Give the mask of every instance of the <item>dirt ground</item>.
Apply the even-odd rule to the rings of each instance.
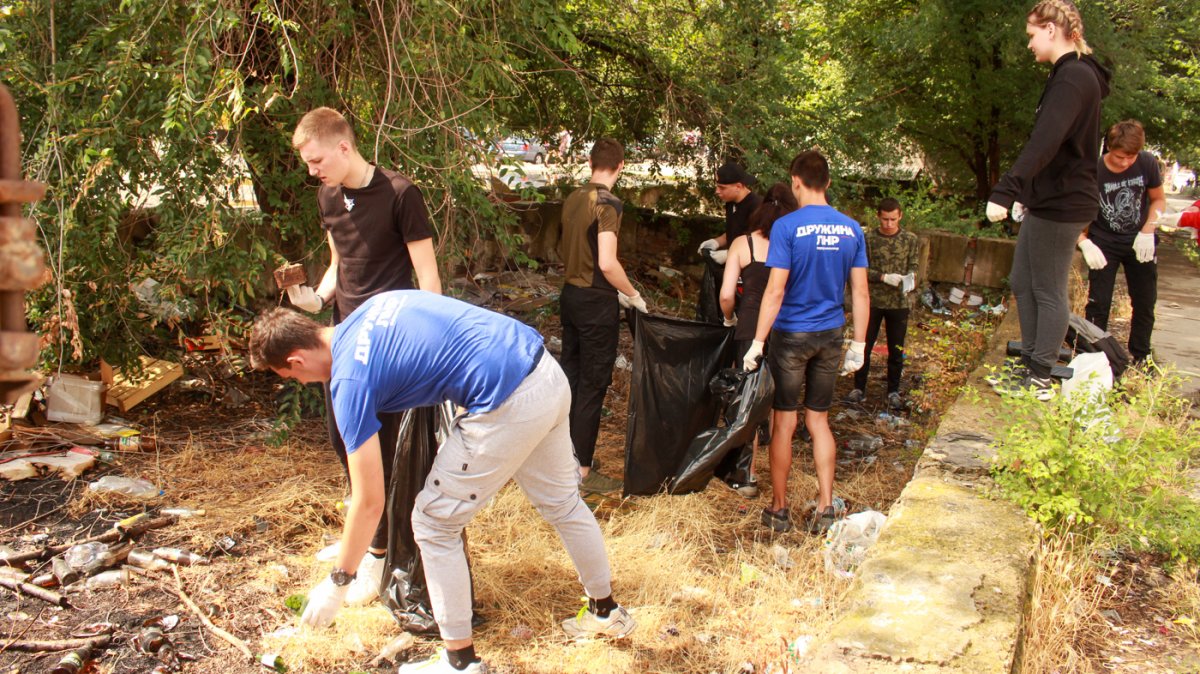
[[[215,674],[268,671],[217,636],[198,616],[243,641],[254,654],[278,654],[291,672],[381,672],[431,651],[437,644],[422,638],[390,660],[372,664],[377,653],[402,633],[383,607],[344,609],[330,630],[298,629],[284,599],[310,589],[329,569],[312,557],[340,533],[339,501],[347,489],[319,418],[304,419],[278,447],[270,442],[284,385],[273,375],[247,372],[212,354],[190,356],[185,365],[198,384],[172,386],[126,416],[159,441],[155,452],[127,452],[84,476],[88,482],[108,473],[148,478],[163,492],[147,504],[95,496],[81,483],[48,478],[1,485],[0,541],[22,552],[102,533],[123,517],[168,506],[203,508],[207,513],[142,535],[138,547],[177,546],[212,557],[212,564],[141,576],[115,588],[68,590],[72,608],[60,608],[1,589],[0,672],[48,673],[61,656],[13,652],[11,642],[73,638],[110,624],[115,639],[94,661],[98,672],[151,672],[164,663],[136,647],[147,622],[167,620],[165,633],[179,657],[160,670]],[[823,540],[798,532],[772,537],[758,523],[759,511],[768,502],[765,452],[755,462],[764,493],[748,501],[715,481],[702,494],[592,500],[608,544],[618,600],[631,608],[640,626],[631,639],[618,643],[568,641],[556,624],[579,609],[580,589],[558,539],[510,484],[469,528],[477,610],[486,621],[477,632],[478,649],[499,672],[783,672],[830,623],[848,582],[824,570]],[[855,509],[887,510],[907,481],[926,440],[980,354],[996,319],[963,307],[944,317],[919,306],[912,319],[903,390],[909,402],[900,426],[879,423],[885,356],[877,352],[865,404],[835,406],[830,415],[839,446],[858,435],[879,435],[884,445],[877,453],[839,461],[837,492]],[[551,274],[504,274],[456,284],[461,295],[511,313],[540,328],[552,347],[559,333],[554,304],[543,301],[561,282]],[[1112,593],[1105,604],[1123,616],[1125,632],[1095,646],[1097,668],[1122,671],[1116,659],[1132,657],[1123,643],[1187,644],[1176,623],[1158,640],[1166,610],[1156,612],[1155,593],[1113,571],[1113,582],[1127,591]],[[605,473],[622,475],[630,372],[618,365],[607,402],[597,451]],[[816,493],[809,445],[797,439],[790,493],[794,503],[803,503]],[[649,295],[664,312],[687,316],[693,291],[667,274]],[[632,358],[628,330],[622,330],[621,355]],[[849,389],[849,379],[839,381],[839,400]]]

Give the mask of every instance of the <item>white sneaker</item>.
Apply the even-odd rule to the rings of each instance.
[[[345,598],[345,605],[350,606],[363,606],[371,603],[379,598],[385,567],[385,559],[376,557],[368,552],[364,556],[358,567],[355,578],[351,583]]]
[[[428,659],[423,661],[404,664],[398,668],[397,674],[487,674],[490,670],[484,662],[478,661],[470,664],[464,669],[460,670],[453,667],[449,661],[444,648],[440,648]]]
[[[565,620],[561,624],[567,635],[573,638],[578,638],[592,636],[604,636],[614,638],[622,638],[630,634],[636,628],[636,623],[632,617],[625,608],[619,606],[611,611],[608,618],[600,618],[589,610],[583,610],[577,615]]]

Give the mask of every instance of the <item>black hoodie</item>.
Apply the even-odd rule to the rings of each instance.
[[[1099,193],[1097,181],[1097,159],[1100,155],[1101,123],[1101,100],[1109,94],[1110,72],[1091,56],[1078,57],[1074,51],[1059,58],[1052,68],[1037,108],[1034,126],[1029,138],[1015,163],[993,188],[990,201],[1009,208],[1014,201],[1020,201],[1033,215],[1057,222],[1089,222],[1095,219],[1099,206]]]

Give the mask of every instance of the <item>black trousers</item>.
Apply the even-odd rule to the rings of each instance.
[[[620,310],[615,291],[611,290],[579,287],[568,284],[564,286],[560,299],[560,310],[563,335],[560,362],[571,388],[570,432],[576,456],[582,466],[591,466],[594,454],[605,395],[612,380],[612,371],[617,355],[620,320]]]
[[[1085,310],[1085,318],[1102,329],[1107,330],[1118,266],[1123,266],[1132,308],[1132,315],[1128,348],[1135,360],[1142,360],[1149,356],[1151,348],[1151,337],[1155,321],[1154,313],[1157,296],[1157,265],[1155,261],[1143,263],[1137,261],[1133,246],[1092,238],[1093,242],[1102,250],[1108,263],[1103,269],[1089,271],[1088,299]]]
[[[392,469],[396,450],[399,431],[404,412],[384,413],[376,415],[382,425],[378,433],[380,444],[385,490],[391,488]],[[332,445],[349,479],[348,463],[346,447],[338,429],[332,405],[332,399],[329,383],[323,384],[328,434]],[[388,517],[380,517],[379,524],[370,544],[373,548],[386,550],[388,546]]]
[[[880,331],[881,323],[885,325],[888,352],[887,369],[887,393],[899,391],[903,366],[903,354],[910,309],[882,309],[871,307],[866,334],[866,347],[863,366],[855,373],[854,382],[855,388],[865,391],[871,362],[872,352]]]

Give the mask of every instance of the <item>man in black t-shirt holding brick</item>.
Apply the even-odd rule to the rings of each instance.
[[[311,176],[319,178],[318,205],[330,252],[330,263],[316,289],[304,285],[288,288],[289,299],[297,308],[314,314],[333,301],[333,325],[337,325],[370,297],[382,292],[415,288],[441,294],[441,285],[433,244],[433,232],[421,191],[404,175],[371,165],[359,153],[351,126],[339,112],[325,106],[308,112],[297,125],[292,140]],[[388,542],[387,518],[382,519],[345,600],[350,605],[369,603],[379,596]],[[382,427],[379,434],[385,483],[389,485],[402,413],[379,414]],[[346,449],[336,425],[327,383],[325,396],[329,437],[343,465],[347,466]]]

